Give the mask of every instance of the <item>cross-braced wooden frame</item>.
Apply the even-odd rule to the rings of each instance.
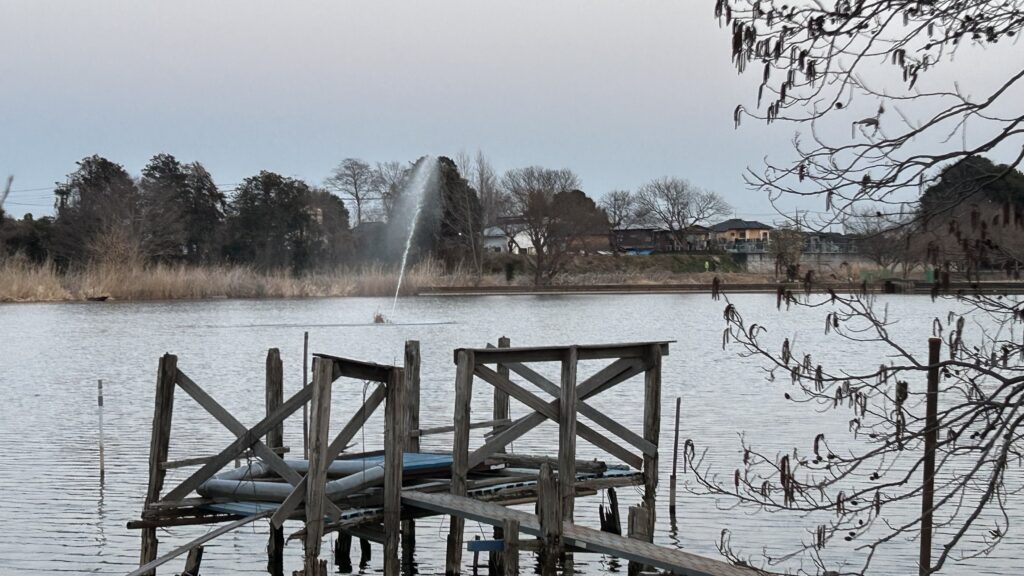
[[[661,357],[668,354],[669,342],[553,347],[510,348],[504,339],[497,347],[455,350],[456,376],[452,480],[451,493],[457,496],[466,496],[468,472],[491,456],[504,451],[506,446],[548,419],[559,425],[558,487],[563,520],[572,521],[575,493],[577,436],[643,473],[645,488],[643,502],[648,511],[649,534],[653,534],[655,495],[658,477],[658,442],[660,423]],[[644,435],[637,434],[588,404],[587,400],[641,373],[644,373]],[[529,414],[493,431],[482,446],[471,452],[469,442],[472,385],[476,377],[495,387],[494,416],[495,421],[507,419],[509,398],[514,398],[532,410]],[[452,515],[449,534],[446,574],[459,573],[464,519]],[[577,368],[579,360],[613,359],[610,364],[581,382],[577,382]],[[558,385],[526,365],[539,362],[561,362],[561,380]],[[511,372],[555,398],[547,401],[511,380]],[[577,420],[577,415],[582,415],[622,441],[628,447],[614,441],[594,428]]]

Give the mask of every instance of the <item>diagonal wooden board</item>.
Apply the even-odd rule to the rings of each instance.
[[[626,560],[644,563],[681,576],[761,576],[767,573],[752,568],[739,566],[639,540],[627,538],[574,524],[567,521],[563,523],[563,540],[565,544],[586,550],[607,554]],[[500,527],[507,520],[519,520],[521,531],[534,536],[542,535],[538,516],[496,504],[445,493],[425,493],[417,491],[406,491],[402,493],[402,504],[432,512],[452,515]]]
[[[228,532],[270,515],[271,511],[267,510],[237,520],[228,524],[225,524],[189,542],[154,560],[143,565],[127,574],[127,576],[140,576],[145,574],[154,572],[156,568],[196,547],[201,545]]]

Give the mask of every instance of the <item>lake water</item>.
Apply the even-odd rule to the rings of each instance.
[[[383,363],[401,363],[404,340],[422,341],[422,427],[451,425],[454,375],[453,348],[479,347],[507,335],[515,346],[676,340],[663,364],[663,409],[657,542],[713,557],[722,529],[730,529],[734,548],[757,557],[762,549],[777,557],[795,541],[808,540],[815,524],[791,515],[756,513],[681,490],[677,530],[669,530],[667,508],[675,397],[682,397],[681,438],[693,438],[726,480],[740,463],[739,434],[769,453],[798,446],[807,451],[815,434],[824,430],[831,438],[848,438],[846,419],[796,406],[782,398],[789,379],[768,383],[757,360],[738,358],[735,348],[722,349],[723,305],[702,294],[560,296],[426,297],[402,299],[393,325],[369,325],[374,312],[390,310],[390,300],[364,298],[296,300],[0,305],[0,573],[124,574],[138,564],[139,532],[126,530],[125,523],[139,516],[147,479],[147,460],[157,358],[166,351],[179,355],[179,367],[249,426],[263,417],[263,374],[266,349],[280,347],[284,363],[286,396],[301,386],[303,331],[310,331],[310,350]],[[849,365],[876,366],[886,359],[879,347],[856,347],[823,336],[821,312],[777,312],[774,294],[730,296],[747,319],[771,327],[766,339],[794,338],[821,357]],[[207,546],[203,567],[207,574],[264,574],[267,525],[264,521],[222,537]],[[216,453],[233,437],[180,392],[175,405],[170,458]],[[892,331],[907,346],[925,353],[931,318],[945,315],[948,305],[920,297],[880,299],[901,322]],[[642,377],[594,398],[591,403],[634,429],[642,428]],[[443,573],[446,519],[433,518],[419,521],[416,557],[421,573]],[[1024,540],[1013,532],[995,553],[951,569],[950,574],[1003,574],[1015,571],[1024,550]],[[879,554],[878,573],[916,574],[917,542],[897,542]],[[362,401],[363,383],[343,380],[334,387],[332,420],[336,430]],[[517,453],[555,453],[556,427],[549,422],[512,446]],[[96,379],[104,381],[103,419],[107,469],[105,484],[99,483]],[[211,529],[196,525],[159,531],[162,553]],[[599,555],[578,556],[576,570],[589,574],[626,569]],[[381,447],[383,409],[356,440],[361,450]],[[474,420],[490,419],[491,387],[479,382],[474,387]],[[600,495],[577,501],[576,521],[596,527]],[[301,450],[301,418],[292,418],[285,432],[285,443]],[[294,540],[286,549],[286,571],[300,568],[302,543]],[[823,554],[856,561],[861,553],[836,545]],[[450,436],[425,437],[424,450],[449,448]],[[640,500],[637,490],[620,490],[621,511]],[[606,457],[580,440],[580,458]],[[381,570],[380,549],[375,545],[369,572]],[[489,528],[467,522],[467,534],[489,534]],[[180,572],[183,560],[175,560],[160,573]],[[581,379],[600,366],[586,362],[580,366]],[[1011,513],[1024,511],[1019,498],[1010,502]],[[177,470],[167,478],[169,486],[186,472]],[[527,410],[513,401],[513,418]],[[521,559],[524,569],[532,565],[532,555]],[[555,378],[557,365],[545,373]]]

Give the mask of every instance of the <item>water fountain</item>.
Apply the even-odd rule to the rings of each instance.
[[[432,156],[425,156],[417,164],[412,173],[400,199],[400,208],[407,212],[411,210],[412,214],[401,260],[399,276],[391,311],[389,318],[393,320],[397,306],[398,299],[406,270],[409,254],[426,193],[429,187],[436,183],[436,178],[438,174],[438,160]],[[376,322],[378,315],[374,317]]]

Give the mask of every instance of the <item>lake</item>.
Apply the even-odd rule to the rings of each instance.
[[[760,514],[681,489],[677,529],[670,530],[667,511],[675,397],[682,397],[681,439],[692,438],[725,481],[741,463],[740,434],[768,454],[798,447],[807,452],[818,431],[833,439],[849,438],[845,414],[822,413],[784,400],[788,376],[769,383],[758,360],[737,357],[737,347],[722,348],[723,303],[703,294],[656,295],[570,295],[406,298],[400,301],[393,325],[372,325],[373,313],[391,311],[391,300],[370,298],[182,301],[146,303],[76,303],[0,305],[0,519],[0,573],[124,574],[138,564],[140,538],[124,525],[139,515],[145,491],[157,359],[167,351],[178,355],[178,366],[248,426],[262,418],[266,350],[278,346],[284,362],[286,396],[301,387],[303,331],[310,331],[310,350],[383,363],[401,363],[405,339],[422,341],[422,427],[451,425],[455,368],[451,351],[458,347],[480,347],[504,335],[516,346],[676,340],[663,364],[663,408],[657,542],[713,557],[723,528],[730,530],[733,548],[756,557],[763,548],[777,557],[794,541],[809,540],[816,523],[791,514]],[[823,312],[775,310],[775,294],[730,295],[747,320],[768,326],[767,343],[789,337],[821,359],[849,366],[876,366],[885,360],[883,349],[873,345],[856,346],[823,334]],[[267,523],[261,522],[217,539],[206,548],[203,567],[208,574],[264,574]],[[233,437],[183,394],[176,396],[170,458],[219,452]],[[951,304],[913,296],[878,297],[899,322],[891,331],[904,345],[925,355],[932,317],[943,317]],[[592,404],[636,430],[642,426],[642,377],[595,397]],[[446,518],[419,520],[416,556],[421,573],[443,573]],[[1009,573],[1018,567],[1024,541],[1013,532],[994,554],[950,568],[949,574]],[[917,543],[899,541],[878,554],[878,573],[916,573]],[[334,387],[332,421],[335,432],[362,401],[364,384],[341,379]],[[549,422],[511,446],[514,452],[555,453],[556,427]],[[162,553],[209,530],[195,525],[159,531]],[[107,471],[101,486],[98,471],[99,412],[96,403],[96,380],[104,382],[103,430]],[[598,555],[580,555],[575,562],[579,573],[594,574],[625,567]],[[382,447],[383,409],[356,440],[359,450]],[[479,382],[474,387],[474,420],[490,419],[491,387]],[[596,527],[601,495],[577,501],[576,521]],[[293,417],[285,431],[285,444],[301,450],[301,418]],[[301,566],[301,542],[293,541],[285,550],[286,572]],[[854,544],[825,548],[825,557],[858,560]],[[423,450],[450,448],[450,435],[424,437]],[[579,457],[612,459],[579,440]],[[639,501],[639,491],[620,490],[621,510]],[[467,535],[489,535],[490,529],[467,521]],[[375,545],[370,571],[381,570],[380,548]],[[1011,513],[1024,511],[1020,498],[1010,499]],[[582,362],[581,379],[600,366]],[[183,560],[175,560],[162,573],[180,571]],[[524,554],[520,564],[529,571],[534,557]],[[169,485],[186,472],[177,469],[167,477]],[[513,418],[527,410],[513,401]],[[544,372],[555,378],[557,365]]]

